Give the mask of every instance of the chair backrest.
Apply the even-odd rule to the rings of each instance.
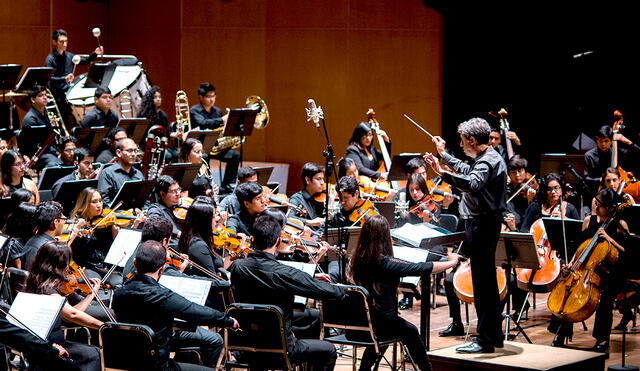
[[[440,217],[440,226],[451,232],[455,232],[457,231],[458,223],[459,221],[457,216],[452,214],[441,214]]]
[[[102,370],[110,369],[123,370],[160,370],[160,360],[157,345],[153,340],[154,332],[148,326],[142,325],[110,322],[106,322],[99,328],[99,338],[102,366]]]
[[[13,267],[9,267],[7,270],[8,275],[7,277],[9,281],[10,296],[9,300],[13,303],[13,300],[16,296],[18,292],[22,292],[26,289],[26,284],[29,273],[28,271],[20,269]]]
[[[293,369],[288,356],[288,346],[284,315],[279,307],[272,305],[266,305],[239,303],[232,303],[227,309],[226,314],[236,319],[239,323],[241,331],[234,331],[225,328],[225,347],[227,351],[245,351],[243,359],[250,363],[254,362],[262,367],[272,366],[274,368],[285,366],[289,369]]]
[[[344,286],[347,290],[346,296],[339,300],[333,299],[327,300],[323,300],[320,307],[322,328],[338,328],[345,329],[348,338],[353,338],[362,341],[375,341],[375,337],[372,326],[368,292],[365,288],[358,286]]]

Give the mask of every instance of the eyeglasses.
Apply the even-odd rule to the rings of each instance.
[[[64,152],[68,152],[71,153],[75,152],[76,149],[74,148],[67,148],[69,149],[64,149]]]
[[[562,188],[560,186],[556,186],[554,187],[549,187],[547,190],[547,192],[561,191]]]
[[[206,95],[203,97],[208,98],[216,98],[216,94],[212,94],[214,95]]]
[[[24,166],[24,162],[16,162],[12,165],[15,167],[18,167],[19,168]]]
[[[137,153],[138,149],[136,148],[131,148],[127,149],[122,149],[122,151],[132,154],[135,153]]]
[[[368,133],[363,136],[367,137],[372,137],[375,135],[372,133]]]
[[[178,188],[171,190],[168,191],[168,193],[171,193],[178,194],[182,192],[182,190],[179,186]]]

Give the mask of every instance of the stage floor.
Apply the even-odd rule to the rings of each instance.
[[[528,320],[523,320],[521,323],[533,343],[539,345],[549,345],[553,339],[553,335],[547,331],[546,327],[551,315],[546,306],[547,294],[537,294],[536,309],[529,308]],[[448,309],[445,296],[436,296],[437,308],[431,311],[431,351],[464,343],[464,336],[458,337],[439,337],[437,333],[447,327],[450,322]],[[586,349],[592,347],[595,341],[590,334],[593,326],[594,315],[585,322],[588,327],[588,331],[583,330],[582,324],[575,324],[573,340],[569,343],[570,347]],[[627,333],[626,364],[640,366],[640,335]],[[621,365],[621,350],[622,334],[614,331],[611,336],[610,358],[605,361],[605,369],[610,365]],[[418,326],[419,320],[420,301],[414,301],[413,309],[401,311],[403,317]],[[336,370],[343,371],[351,371],[351,359],[344,357],[339,357],[337,363]],[[469,305],[469,314],[472,328],[471,333],[472,335],[476,322],[476,317],[474,307]],[[617,325],[622,316],[615,310],[614,314],[613,325]],[[631,328],[632,322],[628,326],[629,331],[640,331],[640,318],[636,328]],[[523,343],[527,341],[520,335],[513,341]],[[461,307],[463,322],[466,320],[464,306]],[[389,368],[382,361],[381,368]],[[410,362],[406,368],[411,369]],[[388,351],[389,359],[392,352]]]

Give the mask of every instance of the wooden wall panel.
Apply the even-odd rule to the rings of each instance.
[[[227,28],[264,28],[265,24],[267,1],[241,0],[225,1],[182,0],[183,27],[204,27]],[[216,37],[213,33],[211,36]]]

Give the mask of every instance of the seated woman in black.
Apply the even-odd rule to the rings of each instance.
[[[408,349],[410,355],[421,371],[430,369],[425,346],[420,337],[418,330],[413,324],[398,316],[397,297],[397,292],[401,276],[418,276],[438,273],[458,265],[459,255],[450,253],[447,262],[439,262],[411,263],[393,257],[393,251],[389,224],[383,216],[375,215],[368,218],[362,229],[359,241],[347,268],[347,278],[350,283],[362,286],[368,290],[372,303],[371,314],[375,333],[379,339],[394,337],[400,337]],[[375,350],[368,347],[363,354],[360,370],[370,370],[375,362]]]
[[[36,211],[36,206],[26,202],[21,202],[9,215],[2,231],[9,237],[6,247],[2,248],[0,252],[0,264],[6,267],[15,267],[22,270],[21,257],[23,253],[24,244],[35,234],[36,228],[36,221],[35,217]]]
[[[198,139],[192,138],[187,138],[180,149],[178,157],[178,162],[185,163],[197,164],[201,165],[196,178],[197,180],[205,179],[210,186],[210,191],[205,195],[212,197],[217,198],[219,191],[219,187],[213,180],[209,165],[204,156],[202,143]],[[192,197],[191,192],[188,197]]]
[[[32,192],[35,196],[35,204],[39,203],[39,193],[35,182],[26,176],[25,162],[22,155],[16,151],[12,150],[7,150],[0,158],[0,174],[1,178],[0,183],[0,197],[9,197],[18,189],[24,188]]]
[[[97,347],[81,343],[72,342],[65,340],[61,324],[62,320],[93,329],[98,329],[103,323],[85,312],[94,297],[92,293],[83,298],[80,294],[66,292],[64,288],[67,281],[66,276],[69,272],[69,264],[72,259],[72,253],[70,247],[63,242],[51,241],[44,244],[37,252],[29,269],[25,292],[39,294],[57,296],[66,296],[66,301],[50,333],[48,340],[61,345],[67,350],[74,365],[83,370],[101,370],[100,354]],[[96,289],[100,287],[100,282],[96,280],[91,282]]]
[[[369,125],[365,122],[361,122],[355,128],[349,141],[349,146],[347,147],[345,157],[353,160],[356,164],[359,174],[367,176],[373,179],[377,179],[381,177],[385,178],[387,174],[378,172],[383,159],[381,151],[373,146],[374,133]],[[391,144],[390,139],[384,131],[380,131],[388,152],[390,152]]]
[[[564,192],[559,175],[555,173],[549,173],[543,180],[537,193],[537,199],[527,207],[520,231],[527,234],[535,221],[543,217],[552,217],[559,218],[561,217],[575,219],[580,219],[578,212],[574,205],[563,200],[560,207],[561,196]]]

